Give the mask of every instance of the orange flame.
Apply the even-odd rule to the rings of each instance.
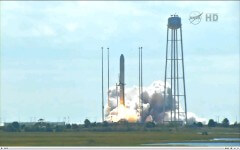
[[[129,122],[137,122],[138,118],[137,112],[136,111],[125,107],[124,105],[120,104],[117,108],[117,112],[119,112],[115,115],[111,115],[111,121],[113,122],[117,122],[122,119],[127,120]]]

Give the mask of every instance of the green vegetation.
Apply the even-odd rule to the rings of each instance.
[[[172,128],[175,128],[180,129],[185,127],[177,122],[171,122],[167,124],[163,125],[164,124],[155,124],[154,122],[140,123],[130,123],[125,120],[122,120],[116,123],[109,123],[105,121],[102,123],[92,122],[91,124],[90,120],[86,119],[83,124],[68,124],[64,125],[64,122],[62,125],[49,123],[39,119],[39,120],[41,120],[34,124],[28,125],[27,125],[23,123],[13,122],[5,126],[4,126],[3,130],[9,132],[56,132],[87,131],[98,131],[103,132],[112,131],[163,131],[172,130]],[[222,121],[223,122],[219,124],[212,119],[209,120],[208,125],[205,125],[201,122],[195,122],[186,126],[188,128],[200,128],[207,127],[212,128],[216,127],[235,128],[240,128],[240,124],[239,123],[235,123],[232,125],[229,124],[229,120],[226,118]]]
[[[195,140],[199,140],[203,142],[215,138],[234,138],[240,136],[240,124],[234,123],[233,125],[229,125],[229,121],[225,118],[220,125],[210,119],[208,125],[204,125],[200,122],[194,123],[190,125],[184,126],[178,124],[173,122],[166,125],[158,124],[153,123],[155,122],[148,122],[143,124],[137,123],[129,123],[123,120],[117,123],[110,123],[106,122],[100,123],[95,122],[91,123],[90,121],[86,119],[83,124],[77,124],[55,125],[47,123],[43,121],[38,122],[31,126],[26,126],[23,124],[16,122],[9,124],[3,128],[0,128],[0,146],[139,146],[142,144],[156,143],[167,142],[181,142]]]
[[[229,127],[229,121],[226,117],[222,122],[222,126],[225,127]]]
[[[90,127],[91,124],[89,120],[87,118],[84,122],[84,127],[86,127],[86,128]]]
[[[215,127],[217,125],[217,121],[216,123],[213,119],[210,119],[208,123],[208,126],[211,127]]]
[[[140,131],[116,132],[118,131],[106,132],[87,131],[73,132],[6,132],[0,131],[0,146],[139,146],[142,144],[152,143],[171,142],[177,142],[195,140],[208,140],[213,138],[228,137],[239,137],[238,130],[237,128],[222,128],[218,127],[214,128],[205,127],[201,128],[188,128],[185,127],[181,128],[170,128],[156,131],[152,130]],[[201,134],[207,131],[208,135]]]
[[[20,126],[18,122],[14,122],[4,128],[6,130],[4,131],[15,132],[19,132],[20,130]]]
[[[154,128],[155,126],[156,125],[152,122],[147,122],[145,126],[147,127],[145,128]]]

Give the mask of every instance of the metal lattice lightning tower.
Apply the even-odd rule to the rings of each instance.
[[[143,104],[142,95],[143,89],[143,85],[142,81],[143,83],[142,76],[142,47],[139,47],[139,111],[140,121],[142,124],[143,120]]]
[[[103,63],[103,47],[101,48],[102,50],[102,123],[104,120],[104,79],[103,81],[104,78],[103,77],[104,73],[103,66],[104,68]]]
[[[168,18],[167,36],[166,51],[165,73],[165,78],[164,83],[165,81],[164,90],[164,100],[163,111],[165,116],[165,111],[167,106],[170,111],[170,121],[173,122],[177,122],[181,121],[180,116],[185,118],[184,119],[186,124],[187,124],[187,114],[186,93],[185,82],[184,61],[183,48],[182,33],[182,29],[181,18],[177,15],[172,15],[172,16]],[[166,83],[168,82],[170,85],[170,90],[167,90]],[[180,104],[183,104],[183,108],[181,112],[180,108]],[[164,115],[164,117],[163,121],[167,121]]]
[[[109,93],[110,92],[109,87],[109,48],[107,48],[108,52],[108,59],[107,57],[108,63],[108,90],[107,94],[108,98],[108,108],[110,106]]]

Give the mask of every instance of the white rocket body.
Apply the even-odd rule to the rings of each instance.
[[[125,83],[124,80],[125,73],[124,62],[124,58],[123,54],[121,54],[120,59],[120,74],[119,79],[120,93],[120,105],[124,105],[125,107],[125,103],[124,90]]]

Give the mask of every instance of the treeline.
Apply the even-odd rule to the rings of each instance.
[[[201,122],[195,122],[189,125],[191,127],[202,127],[206,126],[211,127],[240,127],[240,124],[236,122],[234,124],[230,125],[230,123],[228,119],[226,118],[224,118],[221,123],[219,123],[213,120],[214,119],[209,119],[208,123],[209,124],[205,125]]]
[[[25,132],[23,131],[28,132],[43,132],[64,131],[62,130],[66,127],[63,125],[52,125],[49,123],[42,122],[38,122],[33,125],[27,125],[16,122],[12,122],[12,123],[5,126],[4,126],[3,130],[5,131],[12,132]]]
[[[240,124],[235,123],[232,125],[230,125],[229,121],[226,117],[221,123],[217,123],[212,119],[210,119],[207,125],[202,124],[204,123],[199,122],[195,122],[192,124],[184,126],[178,124],[173,122],[165,125],[161,124],[156,124],[153,122],[141,123],[130,123],[126,121],[123,121],[115,123],[109,123],[105,121],[100,123],[98,122],[90,122],[87,118],[84,122],[84,124],[75,124],[55,125],[50,123],[44,122],[38,122],[33,125],[29,126],[17,122],[13,122],[4,127],[3,130],[9,132],[60,132],[69,131],[67,132],[76,131],[128,131],[164,131],[162,130],[170,131],[174,128],[178,127],[181,128],[185,127],[189,128],[195,127],[199,128],[204,127],[226,127],[224,128],[233,127],[240,127]]]
[[[54,125],[50,123],[44,122],[38,122],[33,125],[25,125],[17,122],[13,122],[4,127],[3,130],[9,132],[54,132],[73,131],[126,131],[139,130],[143,130],[149,128],[154,128],[156,123],[150,122],[144,124],[134,123],[128,123],[127,121],[123,121],[116,123],[109,123],[105,121],[100,123],[101,122],[90,122],[87,118],[84,122],[84,124],[72,124],[58,125]]]

